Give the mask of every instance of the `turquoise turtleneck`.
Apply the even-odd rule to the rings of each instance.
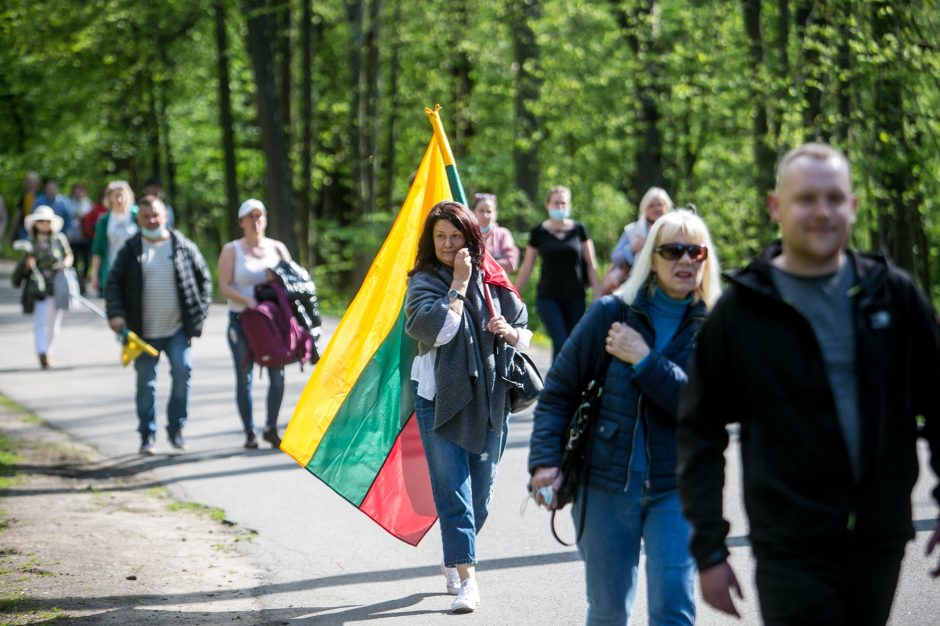
[[[654,330],[655,344],[650,350],[660,352],[669,344],[685,317],[687,309],[692,301],[691,295],[681,300],[674,299],[668,296],[656,287],[649,303],[648,312]],[[642,420],[640,420],[636,431],[630,470],[634,472],[645,472],[648,466],[647,452],[645,443],[646,433]],[[634,372],[641,372],[649,360],[649,354],[633,366]]]

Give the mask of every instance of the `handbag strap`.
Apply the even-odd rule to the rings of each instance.
[[[585,466],[581,474],[581,484],[575,493],[581,492],[583,498],[576,537],[573,542],[569,543],[561,539],[555,528],[555,519],[556,509],[551,511],[550,529],[554,538],[562,545],[570,547],[578,543],[583,534],[586,513],[591,459],[594,438],[593,431],[588,440],[584,460]],[[592,379],[599,388],[598,397],[602,394],[604,378],[612,360],[612,356],[605,348],[604,355],[599,368]],[[625,310],[624,303],[620,301],[619,321],[623,323]],[[593,422],[596,416],[593,412],[588,418]]]

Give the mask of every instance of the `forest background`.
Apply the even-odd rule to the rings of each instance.
[[[737,267],[777,235],[764,207],[779,156],[804,140],[821,139],[843,148],[852,160],[860,210],[853,246],[885,251],[940,302],[940,229],[940,0],[901,2],[854,0],[153,0],[4,0],[0,5],[0,191],[11,214],[28,169],[59,179],[63,194],[73,182],[85,182],[93,199],[109,179],[126,178],[137,191],[150,176],[162,179],[180,229],[200,244],[211,266],[224,242],[240,234],[233,216],[242,200],[257,196],[269,207],[269,235],[282,240],[314,274],[328,310],[340,312],[350,300],[394,219],[432,132],[422,109],[438,102],[466,190],[497,193],[501,224],[510,228],[524,251],[529,229],[544,217],[544,192],[560,183],[573,189],[573,216],[586,224],[603,264],[647,187],[664,186],[678,205],[694,202],[712,230],[724,268]]]

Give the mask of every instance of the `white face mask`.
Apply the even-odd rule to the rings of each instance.
[[[490,232],[493,228],[493,224],[492,222],[486,226],[482,226],[481,225],[480,230],[482,234],[486,234]]]
[[[164,225],[159,226],[161,227],[154,229],[141,228],[140,230],[143,237],[154,240],[161,239],[165,233],[166,229]]]

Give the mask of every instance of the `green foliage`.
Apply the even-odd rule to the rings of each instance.
[[[311,188],[314,271],[326,310],[342,310],[387,231],[431,133],[421,110],[439,102],[467,192],[488,190],[499,195],[500,218],[524,248],[528,230],[544,216],[541,197],[531,199],[515,186],[514,145],[538,147],[541,194],[554,183],[572,187],[574,215],[589,227],[602,266],[649,183],[636,181],[638,157],[648,145],[639,94],[654,94],[663,183],[678,205],[693,201],[713,231],[723,267],[741,265],[775,235],[757,179],[754,141],[763,140],[777,156],[811,136],[837,143],[850,154],[861,208],[854,244],[898,251],[898,225],[913,225],[912,269],[940,302],[940,250],[926,244],[940,236],[936,205],[940,196],[940,48],[940,14],[931,3],[904,4],[855,0],[815,4],[806,24],[797,23],[797,4],[791,2],[788,39],[780,46],[779,2],[761,2],[764,64],[753,66],[741,3],[677,0],[606,2],[539,0],[539,18],[532,23],[540,57],[530,68],[541,81],[540,94],[528,105],[539,121],[531,137],[516,138],[514,101],[517,73],[507,0],[430,0],[420,3],[391,0],[382,3],[378,32],[380,91],[366,96],[377,100],[378,153],[362,157],[376,164],[380,188],[388,178],[393,188],[377,197],[374,212],[359,200],[353,180],[353,29],[347,1],[313,2],[313,165]],[[228,234],[218,102],[218,70],[213,3],[206,0],[163,0],[151,4],[122,0],[7,0],[0,8],[0,193],[12,209],[27,169],[57,176],[64,185],[83,179],[94,194],[109,178],[128,178],[136,188],[152,174],[175,181],[173,203],[181,227],[200,244],[211,263]],[[240,199],[266,196],[266,176],[242,3],[224,0]],[[300,0],[271,0],[277,10],[290,9],[292,46],[290,152],[296,180],[300,175]],[[768,134],[755,139],[753,119],[759,109],[768,113]],[[384,150],[394,120],[393,164]],[[816,90],[822,93],[817,117],[808,96]],[[457,98],[462,71],[471,92]],[[392,55],[397,55],[396,93],[392,94]]]

